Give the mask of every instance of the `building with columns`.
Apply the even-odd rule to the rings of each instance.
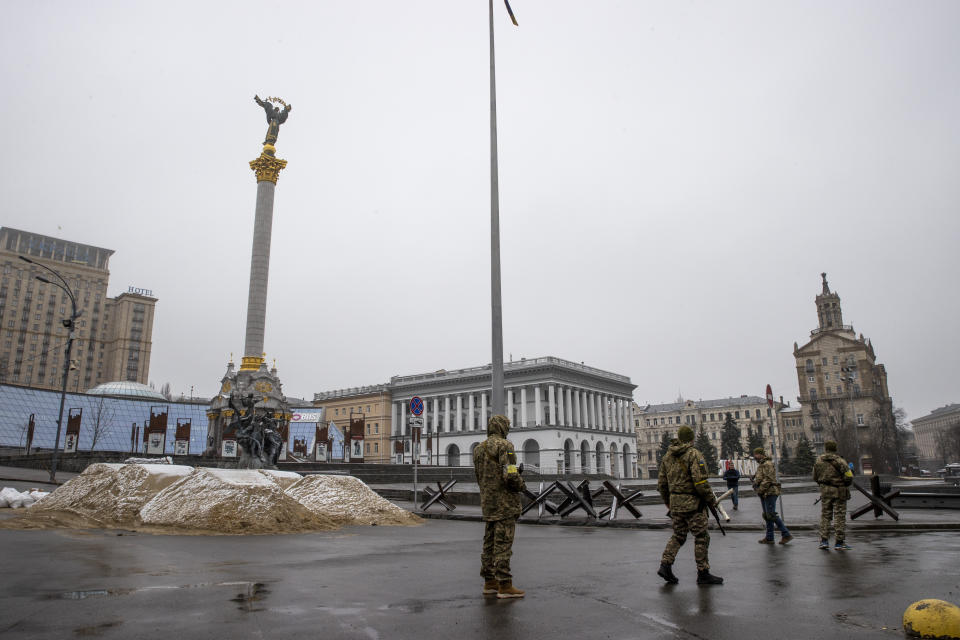
[[[793,343],[802,410],[802,425],[806,429],[817,454],[823,454],[825,441],[833,440],[838,443],[841,455],[856,464],[856,473],[867,472],[873,469],[872,440],[874,434],[893,425],[892,400],[888,392],[887,375],[884,365],[876,362],[876,356],[870,340],[856,334],[852,325],[844,325],[839,294],[831,291],[824,272],[822,278],[822,291],[816,298],[819,327],[811,331],[809,342],[801,346]]]
[[[553,357],[541,357],[504,363],[505,409],[511,421],[510,438],[516,448],[519,461],[544,473],[605,473],[620,477],[636,477],[636,439],[632,425],[632,393],[635,388],[629,377]],[[465,466],[472,464],[472,449],[486,438],[486,425],[491,414],[491,365],[471,368],[394,377],[389,382],[392,403],[391,418],[394,462],[411,463],[410,400],[415,396],[422,398],[425,404],[420,452],[422,464]]]

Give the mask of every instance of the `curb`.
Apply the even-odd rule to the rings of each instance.
[[[669,529],[671,525],[667,522],[647,522],[624,520],[597,520],[584,518],[568,519],[540,519],[520,518],[517,524],[547,526],[563,526],[643,530],[660,530]],[[848,522],[846,530],[860,532],[900,532],[917,533],[935,531],[960,531],[960,523],[879,523],[861,524]],[[414,514],[426,519],[478,522],[484,521],[480,515],[414,511]],[[724,526],[725,531],[738,532],[761,532],[765,529],[761,525],[729,524]],[[800,523],[788,525],[791,530],[800,531],[817,531],[820,526],[816,524]],[[710,529],[717,531],[716,523],[710,523]]]

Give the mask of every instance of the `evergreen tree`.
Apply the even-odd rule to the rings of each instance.
[[[793,461],[790,461],[789,450],[785,441],[781,445],[780,468],[782,474],[792,475],[795,473],[793,467]]]
[[[673,436],[668,432],[664,432],[661,441],[659,450],[657,454],[657,461],[658,465],[664,456],[667,452],[673,438]]]
[[[807,475],[811,474],[816,458],[810,442],[803,434],[797,444],[795,457],[793,463],[793,470],[796,475]]]
[[[751,455],[756,448],[762,448],[766,451],[764,440],[765,440],[759,428],[755,433],[752,429],[748,427],[748,448]]]
[[[710,474],[718,474],[718,462],[717,449],[710,441],[702,425],[699,430],[694,444],[695,448],[700,451],[704,458],[707,469]]]
[[[743,450],[740,430],[733,419],[731,413],[727,411],[721,434],[721,458],[727,460],[732,459],[736,456],[743,456]]]

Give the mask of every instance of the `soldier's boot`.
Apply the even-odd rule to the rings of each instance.
[[[497,594],[497,598],[503,599],[510,598],[520,598],[524,597],[525,593],[524,591],[514,587],[511,580],[508,580],[499,582],[499,586]]]
[[[824,550],[829,550],[830,546],[829,544],[829,540],[825,538],[822,538],[818,547],[818,548]]]
[[[834,550],[837,551],[843,551],[850,550],[853,548],[844,542],[845,541],[840,540],[835,543]]]
[[[668,583],[673,584],[677,584],[679,581],[677,577],[673,574],[672,569],[672,565],[663,563],[662,562],[659,569],[656,574],[661,577]]]
[[[758,540],[758,543],[763,544],[773,544],[775,543],[773,539],[761,538],[763,539]]]
[[[483,585],[483,589],[482,591],[483,595],[490,595],[497,594],[499,589],[499,583],[496,579],[490,578],[492,579],[486,579]]]
[[[699,585],[723,585],[723,578],[718,576],[712,575],[707,568],[703,570],[698,570],[697,583]]]

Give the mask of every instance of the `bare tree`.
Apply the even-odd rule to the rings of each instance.
[[[91,414],[93,419],[91,428],[92,432],[90,450],[93,451],[101,438],[107,431],[112,423],[115,413],[115,409],[113,405],[107,403],[107,398],[101,395],[94,406]]]
[[[847,400],[830,399],[820,404],[825,405],[825,409],[822,413],[822,418],[827,433],[830,439],[837,443],[839,452],[848,460],[854,461],[856,472],[861,473],[861,462],[857,457],[859,447],[858,436],[855,432],[856,426],[848,417],[846,409]]]
[[[160,393],[165,397],[167,401],[172,401],[173,398],[171,388],[171,383],[167,382],[161,386]]]

